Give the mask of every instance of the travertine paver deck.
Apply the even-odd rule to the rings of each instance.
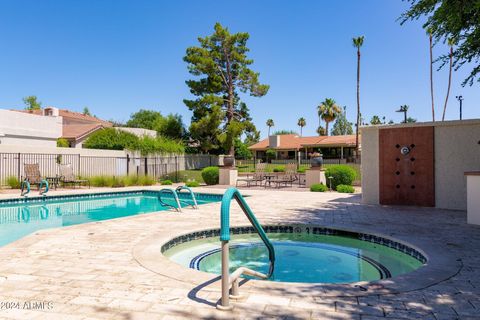
[[[308,223],[384,234],[419,246],[428,254],[441,255],[448,263],[447,270],[436,270],[453,276],[427,288],[396,294],[363,294],[342,297],[342,289],[334,290],[292,285],[281,286],[251,281],[240,288],[245,298],[236,304],[234,312],[218,312],[214,306],[220,295],[217,277],[175,265],[156,252],[145,253],[163,240],[185,232],[219,226],[219,203],[201,206],[197,211],[185,209],[183,213],[163,212],[42,231],[0,248],[0,302],[49,302],[36,308],[41,310],[12,309],[0,311],[0,319],[127,319],[222,318],[255,319],[259,318],[318,319],[378,319],[382,318],[403,319],[480,319],[480,227],[466,225],[466,212],[414,208],[367,206],[359,204],[359,196],[285,191],[244,190],[250,195],[248,202],[262,223]],[[232,225],[245,225],[249,222],[235,209]],[[224,192],[208,188],[207,192]]]

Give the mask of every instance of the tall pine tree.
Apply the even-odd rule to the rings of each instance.
[[[234,155],[234,140],[247,131],[252,132],[252,124],[247,105],[241,101],[240,93],[247,94],[257,97],[265,96],[270,86],[259,83],[259,73],[255,72],[248,67],[254,62],[246,56],[248,52],[247,41],[249,37],[249,33],[241,33],[231,34],[228,29],[223,27],[219,22],[214,25],[214,33],[210,36],[198,39],[200,46],[188,47],[184,61],[188,63],[188,70],[196,78],[186,81],[191,93],[197,97],[195,100],[183,100],[187,107],[193,112],[192,123],[190,129],[192,137],[202,143],[202,139],[209,138],[209,146],[221,145],[229,155]],[[211,130],[207,132],[201,123],[205,122],[205,118],[209,119],[208,124],[212,125],[212,118],[221,119],[218,130]]]

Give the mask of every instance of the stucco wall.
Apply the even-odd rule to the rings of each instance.
[[[0,109],[0,145],[25,145],[34,146],[55,147],[57,138],[59,138],[62,134],[62,117],[48,117],[8,110]]]
[[[362,202],[370,204],[379,204],[379,151],[379,130],[387,128],[425,126],[434,126],[435,168],[435,189],[436,207],[448,209],[466,210],[467,205],[466,190],[466,179],[463,172],[480,170],[480,119],[471,120],[436,122],[382,126],[373,126],[361,128],[362,140]]]
[[[362,177],[362,202],[368,204],[379,204],[379,130],[369,130],[365,130],[361,129],[362,141],[362,159],[361,163]]]
[[[480,121],[461,124],[459,121],[455,121],[448,125],[437,125],[435,128],[435,177],[436,181],[435,186],[436,206],[440,208],[457,209],[466,210],[467,206],[466,187],[466,179],[464,172],[469,171],[480,170]]]

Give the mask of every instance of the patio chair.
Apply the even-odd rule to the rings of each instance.
[[[278,189],[282,184],[286,187],[289,183],[292,188],[294,182],[298,179],[297,172],[297,165],[294,163],[287,163],[285,167],[285,172],[283,175],[279,175],[276,179],[270,181],[270,182],[275,184]]]
[[[267,167],[267,163],[260,163],[256,165],[255,174],[254,172],[252,176],[248,175],[237,179],[236,184],[238,186],[239,181],[246,182],[248,188],[249,187],[254,183],[256,187],[260,182],[260,186],[265,177]]]
[[[37,185],[39,192],[42,186],[47,186],[44,193],[48,192],[48,182],[42,176],[39,167],[39,163],[33,164],[24,164],[24,176],[21,177],[21,194],[24,195],[30,192],[30,185]],[[24,187],[28,187],[28,191],[24,192]],[[25,184],[26,181],[29,184]]]
[[[71,183],[75,189],[75,185],[81,186],[82,184],[87,185],[90,189],[90,182],[89,180],[81,179],[77,179],[70,164],[60,164],[60,183],[61,181],[64,186]]]

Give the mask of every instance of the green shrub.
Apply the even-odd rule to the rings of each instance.
[[[327,180],[327,184],[330,184],[330,179],[331,181],[331,187],[335,190],[338,185],[349,185],[351,186],[356,177],[356,171],[348,165],[335,165],[333,166],[327,167],[325,171],[325,175]],[[329,177],[334,177],[331,179]]]
[[[87,179],[90,181],[91,186],[98,187],[107,187],[116,188],[130,186],[149,186],[155,184],[155,180],[148,176],[135,176],[94,176]]]
[[[336,190],[340,193],[354,193],[355,191],[354,187],[349,185],[345,185],[341,184],[342,185],[337,185]]]
[[[185,186],[186,185],[188,187],[199,187],[200,185],[200,183],[194,180],[195,181],[190,181],[186,182]]]
[[[160,182],[162,186],[163,185],[171,185],[174,183],[170,180],[164,180]]]
[[[106,177],[104,176],[92,176],[94,177],[90,177],[89,179],[91,186],[98,187],[105,187],[106,185]]]
[[[207,167],[202,170],[201,174],[204,181],[207,185],[214,185],[219,183],[219,169],[218,167],[210,166],[212,167]]]
[[[328,191],[328,187],[325,185],[321,183],[317,184],[312,184],[310,188],[310,191],[313,192],[323,192]]]
[[[145,186],[150,186],[155,184],[156,182],[152,177],[148,176],[139,176],[138,181],[138,185]]]
[[[297,171],[297,173],[305,173],[307,169],[306,167],[300,167]]]
[[[57,139],[57,147],[62,147],[66,148],[70,147],[68,140],[64,138],[61,138]]]
[[[20,182],[16,176],[9,176],[6,181],[8,186],[13,189],[19,189],[20,187]]]
[[[267,160],[275,159],[276,157],[276,151],[273,149],[267,149],[266,152],[266,156]]]
[[[144,136],[139,138],[135,145],[128,145],[127,149],[138,151],[143,155],[167,153],[184,153],[185,149],[183,144],[180,141],[174,140],[160,136],[156,137]]]
[[[167,138],[161,136],[155,137],[146,136],[140,137],[128,132],[113,128],[105,128],[92,133],[83,145],[85,148],[94,149],[124,150],[125,149],[139,151],[143,156],[151,154],[170,153],[184,153],[185,149],[183,143],[179,141]]]
[[[132,186],[138,185],[138,176],[134,175],[129,175],[131,176],[125,176],[123,179],[125,187]]]
[[[83,144],[83,148],[97,149],[122,150],[128,148],[135,148],[138,144],[139,138],[135,135],[131,133],[115,129],[116,128],[104,128],[95,132],[91,134]]]
[[[278,165],[279,166],[275,166],[273,169],[273,172],[285,172],[285,166],[283,165]]]

